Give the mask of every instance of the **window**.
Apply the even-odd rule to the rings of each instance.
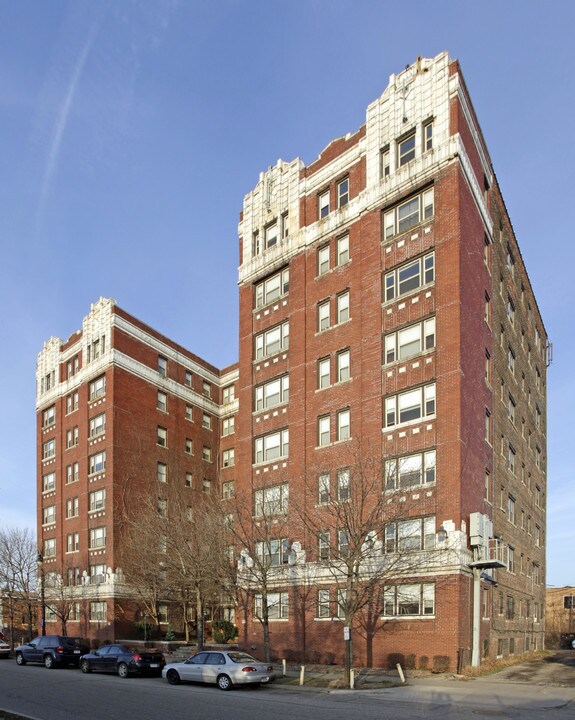
[[[254,256],[259,255],[261,251],[261,247],[259,231],[255,231],[253,234],[252,241],[252,255]]]
[[[511,474],[515,476],[516,462],[516,452],[513,446],[509,444],[508,449],[507,457],[508,461],[508,468]]]
[[[43,451],[42,456],[43,460],[51,459],[51,458],[55,457],[56,449],[56,442],[54,438],[43,443]]]
[[[318,590],[317,607],[317,618],[328,618],[331,616],[330,607],[330,595],[329,590]]]
[[[56,538],[44,539],[43,556],[44,558],[55,557],[56,553]]]
[[[319,219],[326,218],[330,211],[330,203],[329,190],[327,190],[318,196],[318,213]]]
[[[228,467],[233,466],[235,461],[235,451],[232,447],[232,449],[228,449],[223,451],[222,456],[222,467]]]
[[[222,482],[222,499],[228,499],[235,497],[235,484],[233,480],[232,481]]]
[[[99,527],[90,529],[90,548],[98,548],[106,546],[106,527]]]
[[[330,300],[328,299],[318,305],[318,331],[320,332],[329,329],[330,325]]]
[[[434,549],[436,535],[435,526],[436,522],[435,515],[423,518],[418,518],[400,521],[386,525],[385,530],[385,541],[384,548],[386,553],[407,552]]]
[[[513,620],[515,617],[515,601],[513,596],[507,596],[506,613],[506,620]]]
[[[337,323],[340,324],[345,322],[350,319],[350,310],[349,306],[350,302],[349,297],[349,291],[339,294],[336,301],[337,305]]]
[[[202,393],[204,397],[210,398],[211,396],[211,385],[209,382],[203,381],[202,388]]]
[[[89,424],[89,431],[90,437],[95,437],[105,433],[106,425],[106,418],[105,413],[102,413],[90,419]]]
[[[222,426],[222,436],[227,436],[235,433],[235,419],[233,416],[228,418],[223,419]]]
[[[55,490],[55,482],[56,480],[54,471],[43,476],[43,483],[42,488],[43,492],[49,492]]]
[[[337,207],[342,208],[349,203],[349,178],[346,178],[337,183]]]
[[[157,462],[157,481],[163,483],[167,482],[167,465],[161,462]]]
[[[289,454],[289,429],[282,430],[255,438],[255,463],[267,462],[281,458],[287,458]]]
[[[159,426],[157,428],[157,445],[163,447],[167,447],[167,433],[168,433],[167,429]]]
[[[104,396],[106,391],[106,378],[104,374],[90,383],[89,388],[89,396],[90,400],[95,400],[99,398]]]
[[[255,336],[255,358],[258,360],[278,353],[288,349],[289,345],[289,321],[286,321],[281,324],[267,330]]]
[[[492,444],[493,423],[492,418],[491,412],[487,409],[485,411],[485,439],[487,443]]]
[[[349,235],[344,235],[346,236],[339,237],[336,242],[337,258],[337,265],[340,266],[345,264],[349,262]]]
[[[55,423],[55,407],[54,405],[43,411],[43,427],[45,428],[49,427]]]
[[[265,541],[256,542],[255,547],[256,556],[263,567],[277,567],[288,563],[289,555],[289,544],[286,538],[280,539],[272,539]]]
[[[350,379],[350,353],[349,349],[338,351],[336,358],[337,382],[342,382],[346,381]]]
[[[422,453],[413,454],[398,458],[386,460],[385,467],[385,490],[406,489],[436,482],[436,450],[430,450]]]
[[[257,411],[277,406],[288,402],[289,398],[289,375],[286,375],[276,378],[256,387],[255,392],[255,410]]]
[[[66,398],[66,414],[70,414],[78,409],[78,405],[79,397],[78,391],[74,391],[73,393],[69,394]]]
[[[102,601],[95,601],[90,603],[90,622],[106,622],[107,618],[107,607],[106,602]]]
[[[289,490],[288,483],[283,484],[254,491],[254,513],[256,517],[267,517],[275,515],[286,515],[288,510]]]
[[[350,439],[351,435],[350,426],[350,410],[348,409],[338,411],[337,416],[337,441],[342,441]]]
[[[509,394],[508,399],[508,416],[511,422],[515,425],[515,420],[516,414],[515,412],[516,408],[516,404],[514,399],[511,394]]]
[[[161,377],[166,378],[168,373],[168,359],[160,355],[159,354],[158,359],[157,371]]]
[[[540,526],[536,524],[535,526],[534,533],[534,537],[535,545],[538,547],[542,546],[541,545],[541,530]]]
[[[79,533],[72,533],[67,535],[67,552],[70,553],[79,551]]]
[[[289,289],[289,268],[286,268],[263,281],[255,285],[255,307],[258,308],[266,305],[274,301],[287,294]]]
[[[70,518],[77,517],[79,513],[79,501],[78,497],[74,497],[66,500],[66,518]]]
[[[347,601],[347,589],[338,588],[337,593],[337,603],[336,612],[338,619],[344,620],[346,615]]]
[[[277,244],[278,238],[278,234],[279,230],[277,220],[272,223],[265,228],[265,248],[267,249],[273,247]]]
[[[491,273],[492,255],[492,245],[487,235],[485,235],[484,242],[484,262],[489,272]]]
[[[329,560],[330,556],[330,533],[327,531],[323,532],[320,532],[318,536],[318,559],[321,561]]]
[[[385,274],[384,279],[384,301],[387,302],[395,299],[412,292],[434,281],[434,252],[405,264],[390,272]]]
[[[423,152],[428,151],[432,149],[433,145],[433,122],[429,120],[423,127]]]
[[[318,417],[318,446],[321,447],[326,446],[330,444],[330,415]]]
[[[185,408],[185,419],[189,421],[193,421],[193,406],[188,404]]]
[[[184,383],[186,387],[191,388],[192,388],[193,380],[193,375],[191,371],[187,370],[185,372],[185,379]]]
[[[235,385],[230,385],[223,388],[222,395],[222,400],[224,404],[234,401],[235,397]]]
[[[509,321],[511,325],[514,325],[515,312],[515,308],[512,300],[510,296],[508,294],[507,303],[507,316]]]
[[[287,211],[282,214],[281,219],[282,228],[281,229],[281,237],[286,239],[289,235],[289,214]]]
[[[43,508],[43,524],[45,525],[52,524],[56,522],[56,505],[52,505]]]
[[[211,417],[208,413],[203,413],[202,416],[202,428],[207,429],[211,429]]]
[[[73,377],[79,370],[79,355],[77,354],[67,362],[67,370],[66,374],[67,378]]]
[[[207,462],[211,462],[211,448],[207,446],[203,446],[202,451],[202,459]]]
[[[340,469],[337,473],[337,497],[338,501],[343,502],[349,500],[350,494],[350,474],[349,469]]]
[[[191,438],[187,438],[186,437],[184,447],[186,455],[187,454],[193,454],[193,442]]]
[[[67,430],[66,433],[66,450],[74,447],[78,444],[79,440],[79,431],[77,426]]]
[[[193,485],[193,476],[191,472],[186,472],[185,475],[185,486],[191,488]]]
[[[95,564],[89,566],[90,578],[90,582],[96,584],[102,583],[106,582],[107,573],[105,564]]]
[[[390,175],[390,149],[388,145],[381,150],[380,155],[380,177],[383,179]]]
[[[167,394],[163,392],[158,390],[157,393],[157,403],[156,408],[164,412],[167,412]]]
[[[158,497],[157,504],[157,510],[158,514],[162,517],[166,517],[167,515],[167,500],[159,498]]]
[[[385,363],[389,364],[399,360],[403,360],[421,353],[435,348],[435,318],[431,318],[386,335],[384,341]]]
[[[104,471],[106,466],[106,451],[101,451],[101,452],[94,454],[89,457],[89,474],[99,473]]]
[[[385,398],[385,427],[391,427],[414,421],[420,420],[426,417],[431,417],[435,415],[435,384],[434,383],[413,390],[409,390],[398,395]]]
[[[515,518],[516,520],[515,511],[515,498],[509,494],[507,503],[508,521],[515,525]]]
[[[491,316],[491,307],[490,296],[486,291],[485,296],[484,317],[486,323],[490,328],[492,323]]]
[[[535,504],[538,508],[542,507],[542,500],[541,498],[542,494],[541,489],[538,484],[537,486],[536,484],[535,493]]]
[[[87,361],[90,362],[96,360],[104,354],[106,348],[105,339],[105,335],[102,335],[101,337],[94,340],[88,344],[87,349]]]
[[[289,596],[287,592],[283,592],[279,593],[267,593],[267,602],[268,618],[271,620],[288,619],[289,615]],[[263,612],[263,598],[261,594],[255,595],[254,609],[254,613],[257,618],[261,619]]]
[[[320,474],[318,478],[318,502],[321,504],[325,504],[329,502],[330,498],[330,474]]]
[[[327,273],[330,268],[330,248],[328,244],[318,249],[318,275],[322,275]]]
[[[384,212],[384,239],[386,240],[404,232],[424,221],[433,217],[434,211],[434,190],[431,188],[423,193],[400,204],[391,210]]]
[[[350,538],[349,531],[341,529],[338,532],[338,552],[340,557],[348,557],[349,553]]]
[[[327,358],[323,358],[318,361],[318,389],[322,389],[330,386],[330,359],[328,356]]]
[[[490,471],[486,468],[484,478],[484,498],[486,501],[491,503],[492,498],[491,485],[491,475]]]
[[[383,611],[383,615],[387,617],[400,616],[425,616],[434,615],[435,611],[435,586],[431,583],[419,583],[415,584],[406,584],[384,587]]]
[[[93,512],[94,511],[99,511],[105,509],[106,490],[104,489],[94,491],[90,492],[89,497],[89,510]]]
[[[400,167],[406,164],[415,158],[415,130],[402,140],[398,141],[398,166]]]
[[[515,375],[515,361],[516,357],[514,352],[510,345],[508,351],[508,367],[512,375]]]
[[[486,349],[485,354],[485,374],[484,372],[485,382],[491,387],[492,373],[492,362],[490,353]]]

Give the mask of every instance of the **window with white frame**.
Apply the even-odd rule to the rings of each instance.
[[[55,490],[56,479],[55,472],[44,474],[42,488],[43,492],[49,492]]]
[[[235,483],[232,479],[231,481],[223,482],[222,485],[222,499],[232,499],[235,495]]]
[[[345,235],[338,238],[336,242],[337,258],[337,265],[340,266],[345,264],[349,262],[350,257],[349,252],[349,235]]]
[[[54,438],[43,443],[42,459],[47,460],[55,457],[56,451],[56,441]]]
[[[157,401],[156,408],[164,412],[167,412],[167,394],[163,392],[158,390],[157,393]]]
[[[323,531],[318,533],[318,559],[321,561],[325,561],[330,559],[330,531]]]
[[[77,426],[71,428],[66,431],[66,448],[69,449],[74,447],[78,444],[79,440],[79,430]]]
[[[43,524],[45,525],[52,524],[56,522],[56,508],[55,504],[50,506],[43,507]]]
[[[43,411],[43,427],[45,428],[49,427],[55,423],[56,410],[54,405],[51,406]]]
[[[208,381],[203,381],[202,386],[202,395],[205,397],[210,398],[211,396],[211,385]]]
[[[321,504],[325,504],[329,502],[330,498],[330,475],[326,473],[318,475],[318,502]]]
[[[423,151],[425,152],[431,150],[433,146],[433,121],[429,121],[424,124],[423,129]]]
[[[435,348],[435,317],[433,317],[389,334],[385,336],[384,344],[385,362],[387,364],[393,363],[397,360],[403,360]]]
[[[350,409],[344,409],[337,412],[337,441],[344,441],[350,439],[351,435],[350,422]]]
[[[255,550],[256,556],[260,564],[264,567],[277,567],[288,563],[289,557],[289,545],[287,537],[279,539],[271,539],[264,541],[259,541],[255,543]]]
[[[105,547],[106,543],[106,526],[99,527],[90,529],[90,548],[98,548]]]
[[[106,417],[105,413],[102,413],[90,419],[89,424],[89,429],[90,437],[95,437],[105,433],[106,425]]]
[[[424,452],[386,460],[385,465],[385,490],[404,489],[411,488],[436,482],[436,450],[429,450]]]
[[[104,472],[106,465],[106,451],[102,451],[89,456],[89,474],[91,475],[97,473]]]
[[[347,601],[347,590],[343,588],[338,588],[337,592],[336,615],[339,620],[344,620],[346,615]]]
[[[159,426],[157,428],[157,445],[163,447],[167,447],[167,439],[168,433],[167,429]]]
[[[227,436],[235,433],[235,417],[231,415],[231,417],[223,419],[222,424],[222,436]]]
[[[193,406],[188,404],[187,404],[185,408],[185,419],[188,421],[192,422],[193,420]]]
[[[338,551],[339,557],[346,557],[349,555],[350,545],[350,532],[346,529],[340,529],[337,531],[338,545]]]
[[[104,374],[91,382],[89,386],[89,396],[90,400],[95,400],[99,398],[104,396],[106,392],[106,378]]]
[[[161,377],[166,378],[168,374],[168,359],[160,355],[158,357],[157,371]]]
[[[166,517],[167,515],[167,500],[162,498],[158,498],[157,501],[157,511],[161,518],[162,517]]]
[[[79,513],[79,497],[73,497],[66,500],[66,518],[70,518],[77,517]]]
[[[66,413],[67,415],[77,410],[79,402],[79,396],[78,391],[71,392],[66,398]]]
[[[202,451],[202,459],[207,462],[211,462],[211,448],[208,446],[203,446]]]
[[[436,409],[435,396],[435,383],[406,391],[397,395],[391,396],[385,398],[385,418],[384,416],[385,427],[391,427],[428,418],[435,416]]]
[[[286,321],[254,336],[255,338],[255,359],[259,360],[289,349],[289,321]]]
[[[260,308],[282,297],[288,293],[289,289],[289,268],[285,268],[270,277],[255,285],[255,307]]]
[[[235,462],[235,448],[231,448],[223,451],[222,454],[222,467],[228,467],[233,466]]]
[[[515,425],[516,411],[516,403],[512,395],[509,393],[508,400],[508,416],[513,425]]]
[[[289,431],[287,428],[255,438],[254,447],[255,463],[262,463],[271,461],[282,458],[287,458],[289,454]]]
[[[350,319],[350,295],[349,290],[337,295],[336,301],[337,313],[337,323],[340,324],[345,322]]]
[[[434,282],[434,254],[433,252],[402,265],[390,272],[385,274],[384,279],[384,301],[388,302],[419,289]]]
[[[105,509],[106,491],[105,489],[98,489],[100,490],[91,491],[89,494],[89,509],[91,512],[98,511]]]
[[[87,361],[90,362],[95,360],[102,356],[106,350],[106,346],[105,335],[102,335],[101,337],[94,340],[88,344],[87,349]]]
[[[323,447],[329,445],[331,441],[330,434],[330,415],[318,417],[318,447]]]
[[[318,589],[317,606],[317,618],[331,618],[330,601],[330,594],[329,590],[323,589]]]
[[[416,583],[414,584],[403,584],[384,587],[383,608],[383,615],[386,617],[417,616],[431,616],[435,614],[435,585],[431,583]]]
[[[330,211],[330,198],[329,189],[320,194],[318,197],[318,213],[319,219],[326,218]]]
[[[508,458],[508,468],[511,474],[515,476],[516,472],[516,450],[510,443],[508,446],[507,460]]]
[[[191,488],[193,485],[193,475],[190,471],[185,473],[184,483],[186,487]]]
[[[323,275],[327,273],[330,269],[330,248],[329,244],[323,246],[318,249],[318,256],[317,260],[318,264],[318,275]]]
[[[266,249],[273,247],[277,244],[278,240],[279,230],[277,221],[275,221],[266,227],[264,232],[265,238],[265,245]]]
[[[415,129],[397,143],[397,148],[398,166],[400,167],[406,164],[415,158]]]
[[[508,520],[513,524],[515,524],[516,515],[515,513],[516,499],[511,495],[509,495],[507,504]]]
[[[508,350],[508,367],[512,375],[516,374],[515,373],[515,362],[516,356],[514,350],[509,345]]]
[[[509,321],[511,325],[514,325],[515,313],[515,307],[513,302],[510,296],[508,294],[507,303],[507,316]]]
[[[157,481],[163,483],[167,482],[167,465],[162,462],[157,462]]]
[[[204,412],[202,415],[202,428],[207,429],[211,429],[211,416],[207,413]]]
[[[435,516],[420,518],[413,518],[387,524],[384,531],[385,537],[384,549],[386,553],[407,552],[433,549],[435,547],[436,533],[436,520]]]
[[[336,361],[337,383],[346,381],[350,379],[350,349],[346,349],[338,352],[336,356]]]
[[[55,557],[56,553],[56,538],[48,538],[44,540],[43,547],[43,557],[48,558]]]
[[[348,204],[350,196],[349,187],[349,178],[345,178],[337,183],[337,207],[342,208]]]
[[[254,515],[257,517],[268,517],[287,514],[289,497],[289,488],[287,482],[279,485],[264,488],[255,491],[254,496]]]
[[[90,604],[90,622],[106,622],[107,618],[107,605],[105,601],[91,601]]]
[[[184,449],[185,449],[185,453],[191,455],[193,454],[193,440],[190,438],[185,438]]]
[[[330,386],[330,367],[331,361],[329,357],[318,359],[318,368],[317,372],[318,378],[318,389],[326,388]]]
[[[98,564],[94,564],[89,566],[90,582],[94,584],[104,583],[106,581],[107,569],[105,564],[100,563]]]
[[[346,468],[337,470],[337,497],[338,501],[343,502],[349,500],[350,496],[350,473],[349,469]]]
[[[255,410],[258,411],[270,408],[287,403],[289,399],[289,375],[287,374],[273,379],[261,385],[256,386],[255,391]]]
[[[432,188],[396,206],[392,209],[384,213],[384,238],[386,240],[404,232],[424,221],[433,217],[434,213],[434,190]]]
[[[67,534],[67,552],[70,553],[79,551],[79,532]]]
[[[185,372],[185,378],[184,383],[186,387],[191,388],[192,388],[193,382],[193,375],[191,371],[187,370]]]
[[[267,600],[268,620],[288,619],[289,615],[289,594],[286,592],[267,593]],[[263,598],[261,594],[255,595],[254,609],[254,613],[257,618],[261,620],[263,613]]]
[[[318,304],[318,331],[321,332],[330,328],[330,300],[328,299]]]
[[[229,385],[224,387],[222,393],[222,399],[224,405],[235,400],[235,385]]]

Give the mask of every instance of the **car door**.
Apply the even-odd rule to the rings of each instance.
[[[108,647],[108,651],[104,659],[103,670],[107,672],[117,672],[117,666],[121,656],[125,654],[125,649],[121,646],[111,645]],[[130,662],[127,659],[126,662]]]
[[[93,657],[90,662],[93,670],[98,671],[104,671],[105,667],[106,658],[109,650],[109,646],[105,646],[100,648],[93,653]]]
[[[202,671],[202,681],[208,683],[216,683],[217,678],[225,668],[225,658],[223,654],[218,652],[208,652],[205,662],[201,667]]]
[[[200,652],[188,659],[181,667],[181,672],[179,668],[181,679],[189,681],[202,682],[202,667],[208,654],[205,652]]]
[[[24,655],[25,659],[29,662],[42,662],[42,650],[41,645],[44,638],[40,637],[33,640],[25,647]]]

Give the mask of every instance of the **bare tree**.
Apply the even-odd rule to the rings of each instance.
[[[32,638],[33,632],[36,599],[37,569],[37,553],[36,540],[32,532],[27,528],[8,528],[0,531],[0,588],[8,594],[11,629],[11,641],[14,645],[14,614],[17,605],[25,611],[28,636]]]

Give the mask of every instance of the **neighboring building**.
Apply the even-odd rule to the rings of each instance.
[[[391,79],[385,92],[369,106],[363,127],[331,143],[313,163],[277,161],[245,198],[240,223],[239,364],[220,372],[104,299],[95,304],[79,332],[66,341],[48,340],[38,360],[38,523],[46,570],[62,575],[78,597],[79,634],[110,638],[125,635],[135,619],[120,563],[122,535],[119,513],[149,474],[185,473],[191,450],[202,452],[206,479],[218,485],[229,525],[236,523],[240,498],[249,498],[246,546],[235,540],[244,605],[237,606],[241,643],[261,651],[264,596],[253,581],[255,560],[270,559],[265,585],[273,656],[342,662],[344,585],[327,565],[334,556],[344,557],[351,539],[337,524],[338,510],[352,506],[357,463],[382,467],[367,502],[397,508],[392,521],[384,513],[365,539],[370,559],[358,572],[389,565],[406,547],[421,560],[406,571],[387,574],[374,601],[371,634],[355,628],[354,663],[381,666],[396,662],[442,669],[543,648],[545,599],[546,399],[547,336],[458,63],[445,54],[419,60]],[[302,507],[323,514],[326,531],[315,534],[303,520]],[[253,542],[267,520],[272,533],[265,541]]]
[[[475,660],[511,655],[543,647],[545,592],[546,420],[547,336],[459,64],[444,53],[432,59],[422,59],[391,78],[385,92],[367,108],[366,121],[359,130],[331,142],[313,163],[277,161],[245,198],[240,223],[240,327],[237,491],[261,495],[263,491],[289,494],[287,517],[278,506],[276,577],[268,587],[272,654],[341,662],[343,657],[343,624],[337,615],[341,587],[321,569],[342,538],[326,512],[326,531],[318,537],[302,528],[295,506],[336,503],[358,450],[386,460],[389,473],[380,485],[391,501],[405,502],[406,523],[397,518],[384,545],[381,527],[372,533],[382,552],[396,553],[408,528],[422,552],[422,569],[386,580],[381,611],[385,625],[368,647],[360,631],[355,633],[354,662],[384,665],[399,657],[414,665],[450,666]],[[247,618],[249,643],[262,643],[261,598],[256,597]],[[304,608],[294,595],[305,583],[311,601]],[[308,491],[315,477],[315,501]]]
[[[17,591],[10,592],[3,588],[0,592],[0,636],[14,647],[26,639],[31,639],[36,633],[36,620],[37,598],[34,592],[28,597]]]
[[[556,588],[547,587],[546,594],[545,631],[546,643],[548,647],[571,647],[571,643],[575,638],[575,587],[571,586]]]
[[[100,299],[84,319],[82,329],[65,341],[51,337],[39,355],[37,369],[38,477],[38,533],[46,592],[46,625],[48,633],[60,632],[64,614],[68,632],[100,640],[132,636],[135,622],[146,618],[137,616],[133,596],[126,584],[122,569],[122,517],[132,512],[139,493],[175,478],[191,489],[199,485],[209,492],[218,475],[219,456],[233,446],[233,434],[221,438],[223,424],[232,424],[237,404],[233,399],[233,388],[238,376],[235,367],[220,371],[145,325],[115,305],[114,300]],[[172,621],[161,606],[160,611],[166,629]]]

